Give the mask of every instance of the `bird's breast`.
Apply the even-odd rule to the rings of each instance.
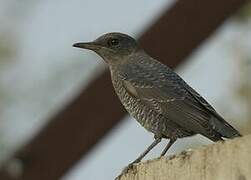
[[[160,127],[163,128],[163,124],[161,124],[163,117],[162,119],[161,115],[154,111],[155,110],[146,105],[138,99],[132,96],[123,85],[123,82],[119,77],[112,73],[112,81],[115,91],[126,110],[144,127],[149,131],[155,133],[159,131]]]

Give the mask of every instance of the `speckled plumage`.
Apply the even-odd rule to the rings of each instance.
[[[168,98],[163,94],[154,92],[155,84],[156,84],[161,88],[165,88],[166,74],[158,69],[159,63],[155,61],[146,63],[145,59],[140,56],[136,61],[132,59],[132,61],[125,64],[120,64],[119,67],[111,67],[111,74],[113,85],[118,96],[124,106],[129,113],[144,127],[149,131],[153,133],[158,136],[163,137],[170,138],[174,136],[182,137],[194,134],[192,132],[182,131],[176,124],[171,121],[165,116],[161,107],[161,104],[171,102],[177,100],[173,97]],[[144,91],[153,97],[140,97],[137,93],[144,93],[136,91]],[[177,97],[177,99],[182,99],[184,97]],[[152,75],[154,71],[157,76]],[[168,76],[172,76],[171,72]],[[151,94],[151,92],[155,93],[156,94]]]
[[[216,112],[214,108],[193,89],[179,76],[169,68],[145,53],[134,39],[127,35],[119,33],[109,33],[100,37],[96,40],[90,43],[78,43],[73,46],[93,50],[98,54],[106,61],[110,68],[113,85],[116,92],[119,98],[126,109],[142,126],[155,135],[155,141],[134,162],[138,162],[155,146],[160,142],[161,138],[168,138],[171,140],[161,155],[164,155],[177,138],[189,136],[196,134],[201,134],[214,141],[223,140],[222,137],[231,138],[240,136],[240,133],[229,124]]]
[[[122,63],[114,67],[111,66],[112,79],[114,87],[122,103],[130,114],[144,127],[158,136],[170,138],[178,138],[193,135],[199,133],[214,141],[220,140],[222,136],[230,138],[235,136],[239,136],[239,133],[225,121],[220,116],[205,100],[188,85],[174,72],[171,69],[157,61],[146,54],[141,50],[128,57],[126,63]],[[217,120],[220,127],[218,127],[211,125]]]

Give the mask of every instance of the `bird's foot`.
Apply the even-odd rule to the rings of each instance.
[[[115,180],[120,180],[120,179],[123,175],[127,173],[131,170],[132,170],[135,162],[133,162],[131,163],[123,169],[120,175],[115,178]]]

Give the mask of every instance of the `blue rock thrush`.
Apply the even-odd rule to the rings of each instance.
[[[154,134],[154,141],[139,157],[128,166],[127,171],[135,163],[140,162],[143,157],[164,138],[171,139],[168,143],[160,155],[163,156],[175,141],[179,138],[200,134],[208,138],[213,141],[223,140],[222,137],[227,138],[232,138],[241,136],[239,132],[235,129],[220,116],[211,105],[192,88],[178,75],[168,67],[148,55],[140,47],[136,40],[126,34],[118,33],[108,33],[91,42],[85,43],[77,43],[72,46],[92,50],[102,57],[109,66],[112,82],[115,90],[120,100],[128,112],[145,128]]]

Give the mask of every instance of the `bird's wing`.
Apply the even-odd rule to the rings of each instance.
[[[223,136],[228,138],[241,136],[241,134],[233,127],[219,115],[211,105],[202,97],[192,88],[188,85],[186,83],[185,87],[190,94],[201,104],[201,106],[208,110],[216,118],[211,118],[209,123],[213,128]]]
[[[208,122],[208,113],[195,98],[193,98],[187,90],[182,83],[184,82],[179,76],[166,67],[158,64],[155,64],[151,66],[138,65],[128,66],[124,66],[120,71],[120,76],[123,82],[124,86],[130,94],[147,105],[152,106],[156,110],[178,125],[185,128],[192,129],[196,129],[197,126],[197,131],[201,131],[202,125],[209,123]]]
[[[166,70],[159,69],[154,66],[149,67],[141,65],[125,65],[120,68],[119,75],[125,86],[131,94],[137,97],[142,99],[149,100],[153,99],[159,102],[165,102],[184,99],[188,93],[187,90],[177,84],[176,79],[178,76],[172,73],[170,69],[164,69]]]
[[[223,118],[221,118],[211,105],[194,90],[188,85],[175,73],[167,67],[159,63],[154,64],[149,66],[141,65],[128,66],[124,66],[120,74],[122,80],[125,88],[136,98],[141,101],[151,106],[167,117],[167,118],[185,129],[193,130],[196,133],[201,133],[207,136],[213,135],[212,128],[217,128],[215,124],[211,125],[209,120],[213,119],[216,120],[220,118],[221,122],[216,125],[222,125],[221,128],[225,128],[225,125],[231,127]],[[217,118],[212,118],[213,115]]]

